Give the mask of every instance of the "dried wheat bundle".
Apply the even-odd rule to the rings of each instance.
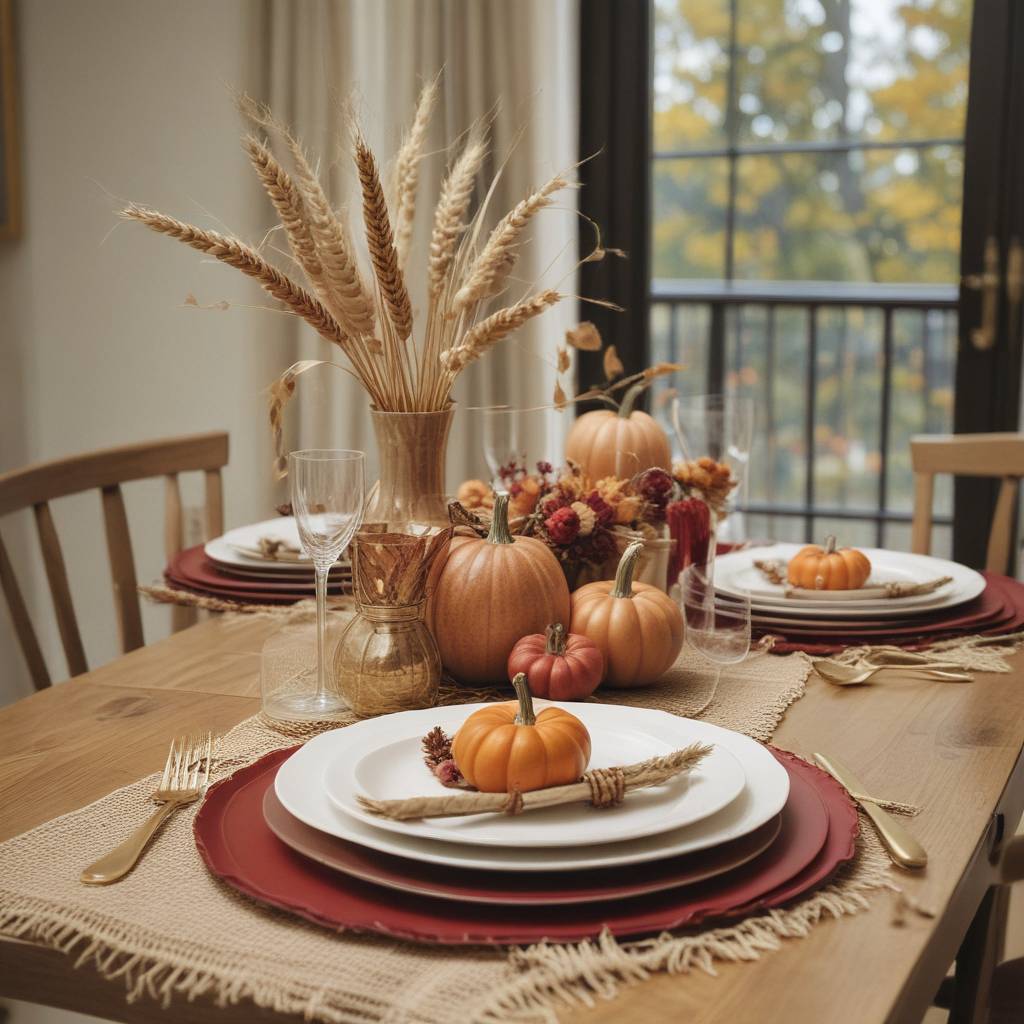
[[[489,234],[485,231],[486,198],[470,216],[477,177],[489,149],[486,123],[473,124],[451,162],[433,212],[427,267],[427,299],[424,317],[415,316],[406,278],[416,214],[420,169],[440,85],[440,75],[423,87],[412,121],[394,161],[390,185],[386,194],[377,160],[353,115],[349,115],[350,150],[359,186],[359,206],[370,266],[362,269],[346,217],[332,206],[300,140],[264,105],[242,96],[238,105],[255,130],[243,138],[243,146],[283,228],[301,283],[245,242],[177,220],[134,203],[121,214],[210,255],[255,278],[266,291],[342,351],[377,410],[421,413],[448,408],[457,374],[493,346],[563,297],[554,288],[508,300],[504,308],[487,313],[486,301],[507,290],[527,225],[539,212],[552,204],[554,195],[572,184],[564,174],[557,174],[500,218]],[[271,421],[279,457],[284,407],[295,388],[294,367],[271,387]]]

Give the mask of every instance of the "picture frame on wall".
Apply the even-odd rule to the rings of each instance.
[[[21,232],[20,156],[17,124],[17,107],[15,54],[12,0],[0,0],[0,239],[17,239]]]

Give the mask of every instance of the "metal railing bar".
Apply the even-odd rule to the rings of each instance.
[[[807,309],[807,352],[804,438],[805,444],[805,467],[806,475],[804,491],[805,507],[808,511],[805,517],[806,536],[813,536],[815,480],[815,440],[817,373],[817,306],[809,305]]]
[[[788,518],[816,518],[889,523],[911,523],[913,518],[912,511],[890,510],[879,511],[871,508],[861,508],[818,506],[809,508],[801,504],[782,505],[770,503],[745,503],[739,502],[736,509],[746,514],[753,515],[777,516]],[[952,525],[952,516],[933,516],[933,525],[948,526]]]
[[[878,488],[878,507],[880,512],[885,509],[888,497],[888,479],[887,475],[889,447],[891,428],[892,378],[893,335],[893,308],[885,308],[883,315],[881,413],[879,444],[880,458]],[[884,523],[879,519],[876,535],[876,547],[882,548],[884,540]]]
[[[718,279],[654,279],[649,297],[651,302],[695,302],[712,303],[846,306],[955,309],[958,301],[958,286],[954,284],[885,284],[813,281],[725,281]]]
[[[919,139],[889,140],[854,139],[793,141],[789,142],[739,143],[717,147],[700,147],[652,152],[651,159],[658,160],[723,158],[737,158],[745,156],[846,153],[856,151],[887,151],[913,149],[918,150],[942,146],[963,147],[964,141],[962,137],[932,137]]]

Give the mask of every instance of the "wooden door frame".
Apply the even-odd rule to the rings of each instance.
[[[1021,379],[1021,339],[1017,320],[1018,337],[1010,337],[1005,275],[999,298],[997,341],[991,349],[978,351],[970,335],[981,322],[981,293],[964,285],[963,278],[982,272],[986,240],[993,236],[999,245],[1001,274],[1004,270],[1011,238],[1024,239],[1024,81],[1024,5],[1015,0],[976,0],[972,20],[968,104],[965,130],[960,293],[954,424],[955,433],[968,433],[1018,430],[1020,423]],[[960,479],[955,486],[953,556],[958,561],[979,567],[984,565],[988,526],[994,511],[998,481]]]

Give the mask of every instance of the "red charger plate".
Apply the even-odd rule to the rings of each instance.
[[[574,941],[596,937],[606,930],[619,937],[641,935],[780,905],[816,886],[853,855],[858,822],[856,810],[843,789],[831,777],[788,752],[772,750],[794,780],[777,840],[760,856],[730,873],[682,888],[611,901],[560,906],[556,914],[542,907],[514,907],[434,898],[404,893],[365,882],[302,857],[279,840],[263,820],[263,799],[281,761],[292,751],[275,751],[211,789],[193,825],[197,846],[211,872],[233,887],[257,900],[334,929],[376,932],[403,939],[443,944],[525,944],[543,940]],[[808,822],[819,819],[822,804],[827,811],[828,825],[824,846],[812,840]]]
[[[781,827],[781,814],[747,835],[713,848],[635,867],[523,873],[454,868],[375,851],[312,828],[292,816],[278,800],[273,785],[264,794],[263,815],[268,827],[290,848],[312,860],[362,880],[409,893],[440,898],[522,906],[596,902],[641,895],[702,881],[743,865],[765,851],[778,837]],[[821,804],[819,846],[823,845],[828,828],[828,815]]]

